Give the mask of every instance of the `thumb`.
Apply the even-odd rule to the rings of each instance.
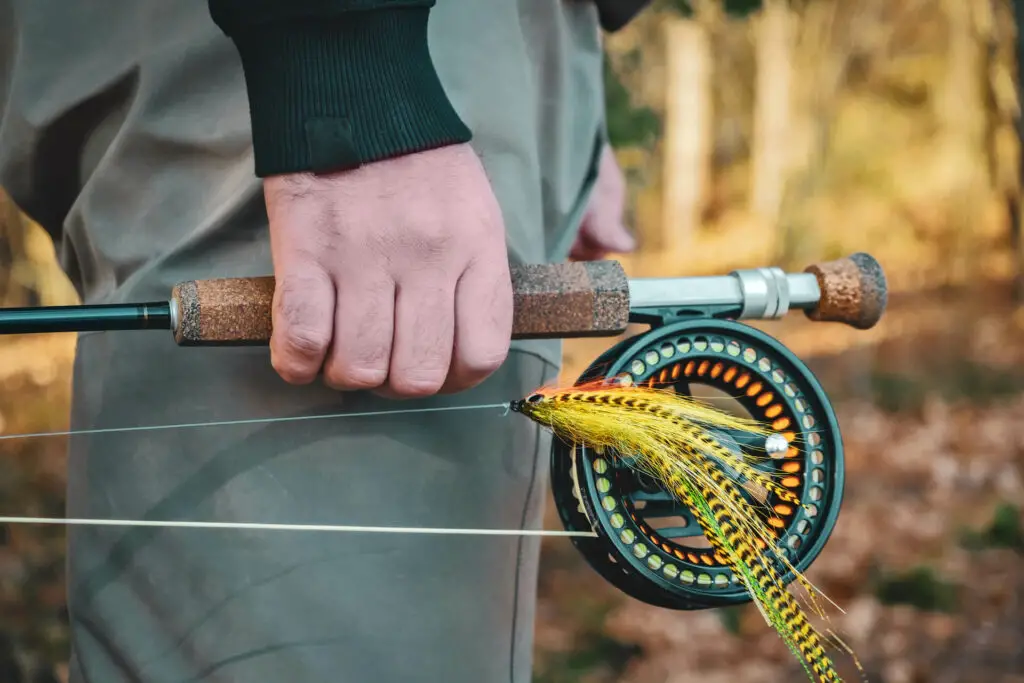
[[[635,240],[621,219],[621,213],[605,212],[607,213],[593,212],[584,222],[581,229],[588,241],[595,246],[611,252],[626,253],[633,251],[636,246]]]

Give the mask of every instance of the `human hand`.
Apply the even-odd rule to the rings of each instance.
[[[339,390],[371,390],[392,398],[411,398],[464,390],[481,382],[504,362],[510,345],[513,315],[512,294],[503,219],[482,165],[470,146],[460,144],[376,162],[357,169],[322,175],[299,174],[271,177],[264,181],[276,286],[273,304],[272,365],[285,382],[308,385],[322,371],[326,385]]]
[[[629,253],[635,249],[635,241],[623,223],[626,203],[626,183],[611,146],[606,146],[601,157],[597,179],[588,208],[582,221],[579,232],[570,252],[570,258],[579,261],[601,260],[611,253]]]

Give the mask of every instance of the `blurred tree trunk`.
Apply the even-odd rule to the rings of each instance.
[[[849,59],[850,45],[858,40],[856,22],[844,22],[843,11],[851,12],[845,2],[834,0],[801,3],[801,11],[791,30],[790,63],[802,67],[792,83],[787,161],[787,176],[782,195],[777,229],[780,235],[777,241],[780,265],[801,267],[822,257],[828,236],[827,228],[817,225],[808,212],[813,199],[823,192],[822,185],[828,176],[826,171],[830,136]],[[858,0],[856,12],[867,14],[873,9],[862,0]],[[837,22],[844,28],[838,36],[835,29]]]
[[[1020,298],[1023,260],[1018,239],[1020,216],[1020,178],[1019,163],[1021,147],[1017,132],[1017,124],[1019,105],[1016,81],[1016,52],[1019,44],[1016,39],[1014,3],[1006,0],[978,0],[977,7],[978,24],[977,31],[983,49],[984,67],[986,72],[984,102],[987,118],[985,135],[988,160],[988,186],[1000,202],[1009,228],[1014,270],[1013,274],[1015,298]]]
[[[1011,196],[1009,204],[1012,236],[1016,257],[1016,283],[1015,292],[1018,304],[1024,306],[1024,227],[1022,213],[1022,181],[1024,181],[1024,116],[1021,111],[1024,101],[1024,38],[1024,0],[1013,0],[1012,5],[1016,28],[1015,35],[1015,75],[1017,98],[1017,106],[1015,114],[1018,145],[1018,173],[1015,192]]]
[[[706,28],[698,22],[684,19],[667,19],[664,30],[667,68],[666,85],[662,182],[662,216],[657,234],[647,236],[650,248],[669,253],[679,253],[691,242],[700,224],[703,200],[708,180],[712,129],[710,40]]]
[[[791,160],[792,144],[790,129],[793,70],[792,53],[792,40],[794,17],[785,2],[768,0],[765,4],[764,12],[755,19],[755,31],[756,79],[755,90],[750,211],[773,229],[778,219]]]
[[[983,247],[978,231],[984,211],[987,192],[986,169],[977,151],[985,149],[987,120],[983,84],[987,81],[986,64],[983,47],[978,34],[978,0],[942,0],[948,36],[944,79],[937,86],[935,99],[935,116],[940,132],[939,142],[945,159],[945,205],[948,227],[942,239],[941,272],[936,274],[942,284],[969,282],[979,271],[979,256]]]

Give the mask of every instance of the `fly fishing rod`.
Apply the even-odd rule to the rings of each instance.
[[[843,449],[838,423],[826,394],[810,370],[776,339],[739,321],[777,319],[796,309],[815,321],[842,323],[864,331],[879,322],[887,303],[887,282],[877,260],[862,252],[842,259],[816,264],[797,274],[774,268],[739,270],[723,276],[629,279],[618,261],[512,266],[515,339],[620,336],[631,322],[649,325],[651,329],[617,342],[588,367],[578,382],[611,379],[624,384],[665,387],[682,396],[699,396],[703,387],[728,393],[745,413],[771,433],[767,438],[728,430],[716,434],[717,441],[738,456],[759,455],[758,470],[775,478],[783,489],[760,497],[757,507],[766,526],[773,529],[786,556],[784,566],[802,572],[816,559],[832,531],[840,509],[844,478]],[[694,511],[661,484],[630,465],[629,460],[555,438],[551,463],[551,483],[558,513],[566,530],[596,533],[572,541],[593,568],[623,592],[650,604],[676,609],[703,609],[747,602],[752,597],[735,572],[706,542]],[[191,280],[175,286],[166,302],[0,309],[0,334],[135,330],[169,330],[179,346],[267,345],[272,334],[273,277]],[[784,491],[790,491],[802,504],[789,504]]]
[[[628,278],[618,261],[511,266],[514,301],[513,339],[530,339],[616,336],[624,332],[630,321],[652,322],[696,313],[739,320],[781,318],[791,309],[802,309],[812,320],[844,323],[859,329],[869,329],[880,319],[886,304],[885,278],[878,263],[867,254],[856,254],[845,259],[810,266],[804,273],[788,274],[777,268],[742,269],[725,276],[667,278]],[[14,308],[0,309],[0,335],[17,334],[168,329],[181,346],[266,345],[272,333],[273,276],[185,281],[173,287],[169,300],[137,303]]]

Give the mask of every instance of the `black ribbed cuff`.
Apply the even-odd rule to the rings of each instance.
[[[449,102],[430,58],[427,41],[428,8],[410,8],[352,12],[339,19],[289,21],[244,29],[231,35],[241,56],[250,103],[256,172],[258,177],[303,171],[322,172],[352,168],[368,162],[467,141],[472,135]]]

